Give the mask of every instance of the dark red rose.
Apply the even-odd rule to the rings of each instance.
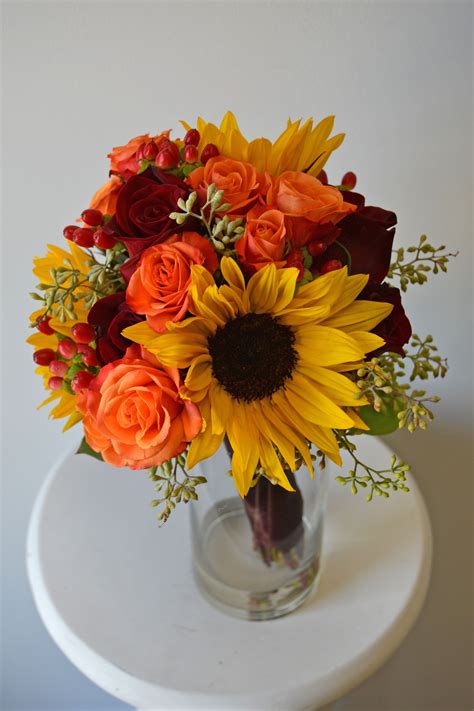
[[[141,316],[135,314],[125,302],[125,292],[119,292],[100,299],[91,309],[88,316],[88,322],[96,328],[96,340],[97,348],[96,353],[101,366],[123,357],[127,348],[133,343],[120,334],[125,328],[143,320]]]
[[[131,177],[123,187],[118,196],[115,214],[111,221],[106,225],[106,230],[119,238],[125,245],[131,257],[140,253],[150,245],[159,241],[162,236],[172,228],[176,231],[176,222],[170,219],[170,213],[177,210],[177,202],[179,198],[186,198],[187,192],[181,185],[172,183],[159,183],[159,176],[153,177],[147,177],[143,175],[137,175]]]
[[[376,207],[360,207],[357,211],[344,218],[338,225],[340,232],[336,243],[331,244],[327,251],[313,263],[313,269],[318,270],[327,260],[338,259],[344,264],[349,264],[348,252],[350,256],[350,274],[356,274],[360,273],[369,274],[371,282],[382,283],[387,275],[391,259],[392,245],[395,232],[396,218],[395,213]]]
[[[371,354],[372,356],[384,352],[392,352],[397,353],[402,356],[405,355],[403,347],[409,340],[412,334],[412,329],[401,302],[401,295],[399,289],[386,284],[369,283],[357,298],[372,301],[383,302],[390,303],[394,305],[392,312],[380,323],[376,327],[373,331],[385,340],[385,345],[381,348]]]

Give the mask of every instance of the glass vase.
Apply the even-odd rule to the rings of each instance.
[[[200,464],[201,474],[206,477],[208,483],[199,487],[199,499],[190,504],[194,576],[198,587],[205,598],[215,606],[236,617],[252,620],[267,620],[285,615],[299,607],[316,585],[320,572],[324,514],[326,505],[328,482],[327,470],[316,470],[314,480],[304,465],[293,475],[286,472],[296,491],[289,492],[262,477],[243,500],[237,492],[232,477],[228,475],[231,465],[229,454],[223,446],[214,456]]]

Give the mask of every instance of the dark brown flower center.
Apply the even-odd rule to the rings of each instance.
[[[250,313],[229,322],[208,339],[209,352],[212,358],[212,367],[213,375],[228,393],[237,400],[249,402],[270,396],[282,387],[287,379],[291,377],[297,361],[297,353],[294,347],[295,337],[293,332],[289,327],[279,323],[268,314],[258,314]]]

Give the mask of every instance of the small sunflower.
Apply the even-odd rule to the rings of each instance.
[[[55,281],[51,271],[60,267],[65,267],[76,270],[81,281],[85,283],[90,267],[90,255],[72,242],[68,242],[69,251],[48,243],[48,253],[43,257],[35,257],[33,272],[42,284],[53,286]],[[47,366],[37,366],[36,371],[43,379],[45,388],[50,395],[39,405],[39,409],[51,403],[56,403],[49,414],[50,418],[68,418],[64,426],[63,431],[67,430],[82,419],[82,415],[76,410],[76,396],[64,390],[51,391],[47,385],[52,373]],[[71,337],[71,328],[75,323],[87,321],[88,310],[83,298],[75,302],[76,319],[67,319],[64,323],[57,317],[51,318],[49,323],[55,332]],[[27,342],[37,350],[45,348],[50,348],[56,352],[58,341],[57,336],[34,332],[27,338]],[[44,315],[45,311],[44,307],[30,314],[30,320],[33,325]],[[70,286],[72,280],[68,279],[61,284],[65,288]]]
[[[320,173],[332,152],[340,146],[344,138],[344,134],[338,134],[329,138],[334,125],[334,116],[326,117],[313,127],[313,119],[309,118],[301,126],[301,119],[293,122],[289,119],[286,128],[274,143],[264,137],[248,142],[241,132],[234,114],[228,110],[219,127],[199,117],[196,125],[200,135],[200,150],[210,143],[217,146],[221,155],[245,162],[251,162],[259,172],[267,171],[274,176],[286,171],[304,171],[311,175],[316,176]],[[192,127],[182,120],[182,125],[188,130]]]
[[[243,497],[248,491],[258,464],[283,488],[292,490],[278,455],[277,450],[290,469],[295,470],[295,450],[299,451],[312,472],[312,464],[307,441],[312,442],[334,462],[341,463],[338,445],[333,429],[347,429],[362,423],[353,409],[366,404],[357,387],[343,372],[355,369],[368,353],[383,345],[383,339],[369,332],[391,312],[392,304],[355,300],[368,281],[368,275],[348,276],[346,268],[331,272],[296,290],[297,270],[293,268],[279,270],[271,263],[252,276],[247,284],[237,263],[231,257],[223,257],[220,267],[225,283],[218,287],[209,271],[200,266],[193,266],[189,310],[195,315],[177,323],[168,323],[168,333],[159,335],[144,322],[125,329],[124,335],[154,353],[164,365],[187,369],[182,396],[198,404],[205,424],[203,431],[192,441],[188,454],[188,467],[212,455],[227,436],[233,450],[232,471],[237,489]]]

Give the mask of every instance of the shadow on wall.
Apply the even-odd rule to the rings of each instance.
[[[448,413],[446,412],[425,432],[419,432],[412,435],[404,431],[395,433],[387,439],[388,445],[411,466],[425,499],[432,525],[434,542],[434,552],[432,576],[426,602],[418,622],[390,662],[377,673],[380,683],[362,686],[351,693],[337,707],[342,711],[347,707],[355,711],[371,711],[382,708],[386,711],[400,711],[400,707],[394,705],[394,699],[400,700],[400,683],[406,684],[417,698],[414,707],[403,711],[439,709],[454,711],[468,711],[464,701],[469,697],[472,654],[471,640],[472,618],[472,507],[473,445],[468,429],[446,425]],[[454,658],[458,670],[455,675],[449,672]],[[373,689],[377,689],[377,698],[372,697]],[[441,679],[442,683],[433,684],[435,678]]]

